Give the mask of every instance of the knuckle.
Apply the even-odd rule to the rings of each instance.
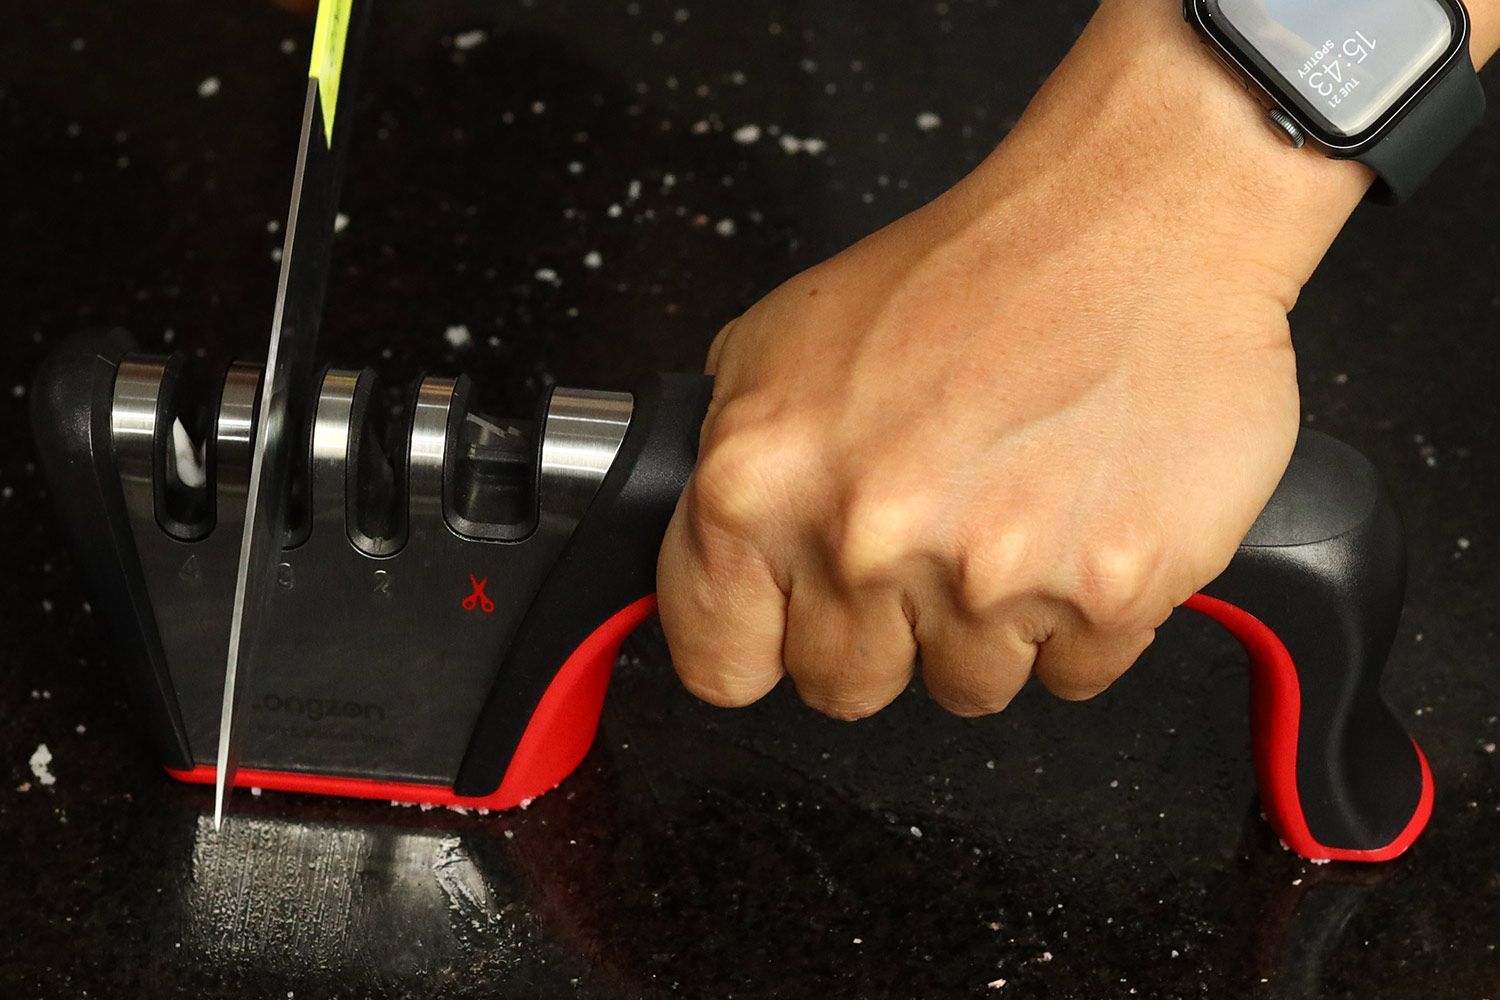
[[[711,705],[722,708],[737,708],[749,705],[761,699],[775,686],[777,678],[738,676],[722,671],[699,672],[678,666],[678,674],[683,687],[696,698]]]
[[[1009,526],[977,537],[966,545],[958,557],[955,601],[960,611],[972,616],[981,616],[1022,585],[1025,564],[1031,547],[1030,533],[1021,526]]]
[[[1149,594],[1151,584],[1160,562],[1160,555],[1157,546],[1138,539],[1095,546],[1083,559],[1078,573],[1072,601],[1083,618],[1092,625],[1108,628],[1128,623],[1140,614]]]
[[[775,456],[767,451],[761,435],[751,432],[738,432],[731,435],[717,438],[704,452],[694,473],[694,502],[691,511],[699,523],[732,532],[739,532],[759,524],[772,509],[778,475]]]
[[[1056,658],[1044,655],[1036,670],[1039,682],[1053,695],[1066,701],[1087,701],[1103,693],[1122,677],[1136,661],[1143,650],[1154,640],[1155,629],[1144,629],[1122,636],[1111,649],[1102,650],[1093,656],[1072,656]]]
[[[899,571],[908,556],[911,510],[906,501],[857,484],[850,491],[831,542],[831,559],[834,576],[847,587],[856,588],[866,584],[889,579]]]
[[[951,714],[967,718],[996,714],[1006,709],[1023,687],[1030,674],[1030,662],[1009,667],[989,665],[981,669],[960,670],[943,663],[926,663],[923,672],[924,682],[932,699]]]
[[[803,695],[802,699],[808,706],[821,714],[839,721],[852,722],[861,720],[874,715],[884,708],[888,702],[855,696],[819,697]]]

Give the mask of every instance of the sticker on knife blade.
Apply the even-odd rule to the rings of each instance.
[[[309,71],[309,77],[318,80],[320,103],[326,142],[331,149],[332,133],[349,19],[351,0],[320,0],[316,20]]]

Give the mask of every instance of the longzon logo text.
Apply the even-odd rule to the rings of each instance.
[[[298,716],[314,722],[330,719],[354,719],[370,721],[384,721],[387,716],[382,705],[375,703],[362,703],[329,698],[316,698],[267,694],[254,704],[255,709]]]

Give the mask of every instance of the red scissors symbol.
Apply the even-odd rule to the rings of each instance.
[[[473,589],[471,594],[463,599],[462,604],[463,610],[472,611],[478,608],[487,614],[494,612],[495,604],[486,594],[484,589],[487,583],[487,578],[477,578],[471,573],[469,577]]]

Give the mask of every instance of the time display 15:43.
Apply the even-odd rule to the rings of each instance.
[[[1311,92],[1324,99],[1330,109],[1334,109],[1360,85],[1360,79],[1350,71],[1351,67],[1363,64],[1376,49],[1376,42],[1357,30],[1340,45],[1329,39],[1311,55],[1299,70],[1299,78]]]

